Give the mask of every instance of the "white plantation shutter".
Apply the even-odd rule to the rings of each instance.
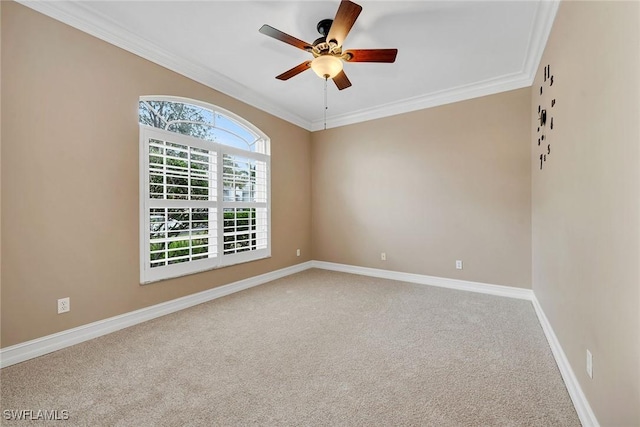
[[[229,154],[223,154],[223,181],[224,185],[223,198],[223,254],[228,255],[257,250],[264,250],[267,246],[267,207],[266,162],[256,159]]]
[[[270,256],[270,226],[269,181],[270,158],[268,154],[268,140],[264,137],[252,139],[249,144],[242,145],[234,141],[229,145],[140,124],[141,189],[141,283],[147,283]]]

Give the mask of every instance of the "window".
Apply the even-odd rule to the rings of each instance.
[[[140,97],[139,109],[140,138],[141,256],[141,284],[268,257],[270,253],[270,139],[251,124],[236,115],[215,106],[192,100],[173,97]]]

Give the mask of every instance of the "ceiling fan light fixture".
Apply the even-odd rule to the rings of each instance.
[[[306,61],[275,77],[279,80],[287,80],[311,68],[320,78],[325,79],[325,88],[328,79],[331,78],[339,91],[352,86],[343,69],[343,61],[353,62],[388,63],[396,62],[397,49],[353,49],[343,52],[343,43],[362,10],[361,6],[349,0],[341,0],[340,5],[334,19],[324,19],[318,23],[317,29],[321,36],[312,45],[306,42],[265,24],[258,31],[263,34],[302,50],[313,55],[314,59]]]
[[[311,67],[316,74],[320,77],[326,79],[334,77],[342,71],[343,67],[342,60],[337,57],[330,55],[322,55],[315,58],[311,63]]]

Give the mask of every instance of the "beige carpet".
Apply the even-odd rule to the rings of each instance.
[[[320,270],[310,270],[300,273],[1,370],[1,409],[68,410],[70,419],[51,425],[122,426],[240,425],[449,426],[579,426],[578,419],[530,302]],[[3,425],[23,425],[27,423],[3,420]]]

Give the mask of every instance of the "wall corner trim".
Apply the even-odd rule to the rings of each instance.
[[[4,348],[0,350],[0,368],[2,368],[40,356],[95,338],[150,320],[253,287],[312,268],[312,263],[309,261],[214,288],[183,297],[102,320]]]
[[[316,268],[374,277],[420,284],[473,292],[481,293],[518,299],[532,300],[533,296],[533,290],[520,288],[475,282],[431,276],[387,270],[356,266],[320,261],[312,261],[312,266]]]
[[[580,386],[580,385],[556,335],[538,300],[533,293],[532,301],[535,311],[553,354],[571,399],[573,403],[581,423],[583,427],[600,427],[595,415],[591,408],[585,395]]]

